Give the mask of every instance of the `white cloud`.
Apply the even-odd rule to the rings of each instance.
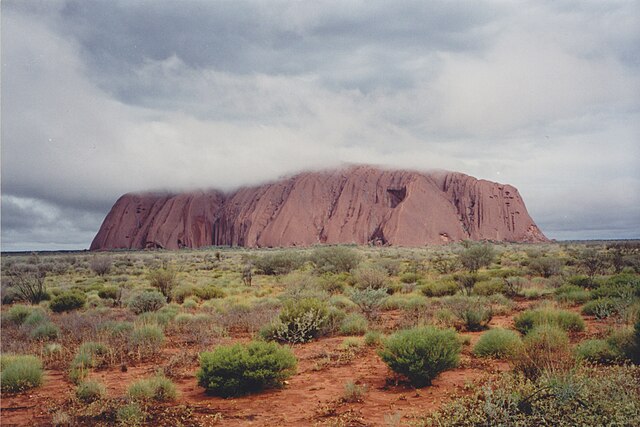
[[[587,239],[599,224],[614,237],[637,235],[640,182],[638,163],[640,77],[629,46],[639,36],[633,25],[638,21],[624,1],[603,11],[594,8],[558,11],[537,2],[522,8],[504,6],[495,20],[480,19],[463,34],[465,15],[457,16],[456,29],[423,51],[404,34],[388,44],[365,19],[357,22],[357,31],[349,26],[359,14],[344,15],[324,9],[322,17],[310,21],[294,7],[286,8],[289,19],[259,13],[282,33],[292,32],[303,41],[287,54],[286,48],[274,49],[275,40],[248,40],[242,61],[257,64],[240,72],[211,65],[194,65],[179,51],[157,60],[141,51],[143,60],[129,64],[125,75],[116,70],[98,74],[92,54],[72,33],[61,30],[62,6],[33,15],[24,10],[2,10],[2,161],[3,205],[7,196],[47,224],[63,221],[62,215],[89,211],[95,228],[116,197],[127,191],[216,187],[225,189],[276,178],[287,173],[352,161],[412,168],[446,168],[517,185],[543,230],[548,223],[551,237],[579,235]],[[57,243],[88,247],[86,228],[74,234],[72,220]],[[348,33],[345,48],[321,39],[322,29],[334,26],[339,34]],[[257,65],[286,57],[295,71],[272,72]],[[3,246],[29,244],[3,225]],[[451,47],[455,41],[478,37],[475,48]],[[386,22],[382,36],[403,31],[401,20],[395,25]],[[109,63],[108,56],[95,63]],[[385,16],[380,10],[370,16]],[[425,37],[434,35],[425,28]]]

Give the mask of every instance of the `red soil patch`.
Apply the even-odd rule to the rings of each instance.
[[[283,389],[266,391],[249,396],[227,399],[207,395],[196,382],[197,361],[181,367],[185,377],[175,380],[179,395],[175,405],[185,405],[193,410],[194,424],[235,426],[248,425],[273,426],[306,426],[324,423],[342,415],[350,415],[359,421],[347,425],[385,426],[385,416],[406,421],[435,410],[455,395],[463,394],[470,383],[509,369],[509,364],[505,362],[473,358],[471,350],[483,332],[461,333],[470,338],[470,345],[465,346],[459,368],[443,373],[434,380],[433,385],[417,390],[406,384],[396,384],[393,375],[372,348],[363,348],[350,358],[340,347],[344,337],[324,338],[307,344],[295,346],[293,350],[299,360],[298,371]],[[51,425],[51,408],[59,407],[73,395],[74,386],[67,380],[67,373],[63,369],[46,372],[43,387],[18,395],[3,394],[1,404],[1,426]],[[186,350],[195,355],[196,349],[182,348],[166,348],[156,360],[127,367],[125,373],[117,366],[92,372],[89,377],[105,383],[110,398],[125,395],[130,384],[139,379],[151,376],[173,356]],[[368,387],[361,403],[343,403],[344,385],[348,380]],[[489,324],[493,327],[513,328],[513,314],[532,306],[536,301],[520,301],[512,314],[495,316]],[[586,317],[587,331],[575,339],[600,334],[608,328],[607,323]],[[385,312],[384,324],[395,323],[399,315],[393,311],[388,319]],[[242,336],[231,341],[243,341],[247,338]]]

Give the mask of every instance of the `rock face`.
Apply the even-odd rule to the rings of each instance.
[[[461,241],[466,239],[517,242],[542,242],[548,240],[531,219],[518,192],[514,187],[478,179],[460,173],[440,171],[426,173],[400,170],[388,170],[367,166],[355,166],[343,169],[305,173],[261,186],[243,188],[228,194],[216,191],[170,194],[163,193],[127,194],[121,197],[111,209],[91,245],[92,250],[159,248],[171,249],[213,246],[275,247],[346,243],[415,246]]]

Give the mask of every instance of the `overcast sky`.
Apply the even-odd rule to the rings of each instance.
[[[640,238],[640,1],[574,1],[271,1],[1,0],[2,119],[2,250],[65,249],[87,248],[112,204],[122,193],[152,189],[229,188],[253,184],[305,169],[331,167],[343,162],[370,163],[417,169],[442,168],[518,187],[531,215],[548,237],[560,239]]]

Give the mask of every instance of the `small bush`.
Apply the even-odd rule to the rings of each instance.
[[[403,273],[400,277],[401,282],[406,284],[417,283],[422,279],[422,276],[417,273],[411,272],[405,272],[407,273]]]
[[[104,276],[110,272],[112,266],[112,262],[110,257],[105,256],[98,257],[94,257],[90,262],[90,269],[95,273],[100,276]]]
[[[459,288],[457,283],[451,280],[444,280],[426,284],[420,288],[424,295],[428,297],[438,297],[452,295],[456,294]]]
[[[112,287],[107,287],[103,288],[98,291],[98,296],[103,299],[111,299],[116,300],[118,297],[119,288],[114,286],[110,286]]]
[[[373,266],[362,266],[353,270],[352,275],[355,282],[355,287],[359,289],[364,289],[368,288],[377,289],[388,289],[389,280],[388,273],[384,268],[375,265]]]
[[[160,402],[175,400],[177,393],[175,384],[169,379],[162,375],[156,375],[156,376],[146,379],[139,380],[131,385],[128,390],[128,396],[134,400],[150,401],[152,400]]]
[[[555,290],[556,300],[561,303],[574,305],[577,304],[582,304],[588,301],[591,297],[591,293],[584,289],[574,285],[564,285]]]
[[[473,273],[479,270],[480,268],[489,266],[493,261],[496,255],[496,253],[492,246],[488,245],[477,245],[477,244],[469,247],[459,254],[459,261],[466,269]]]
[[[542,309],[528,310],[523,312],[514,318],[516,329],[521,333],[526,334],[535,327],[545,324],[555,325],[566,331],[576,332],[583,331],[585,327],[584,321],[579,314],[564,310],[559,310],[547,308],[540,308]]]
[[[345,283],[348,275],[345,273],[335,274],[329,273],[325,273],[319,277],[317,284],[318,288],[322,290],[331,294],[338,294],[343,292],[345,288]]]
[[[483,333],[472,351],[476,356],[483,357],[494,357],[499,358],[512,355],[518,350],[522,342],[518,334],[514,331],[498,328]]]
[[[544,372],[566,372],[575,364],[571,355],[568,349],[569,341],[568,337],[565,331],[557,326],[547,323],[534,328],[524,337],[522,346],[513,358],[514,370],[523,374],[530,379],[536,379]]]
[[[356,289],[351,292],[350,297],[354,304],[356,304],[367,318],[372,319],[378,316],[378,311],[384,302],[388,295],[386,289],[383,288],[379,289],[369,288],[363,289]]]
[[[328,319],[328,307],[326,303],[315,298],[305,298],[300,300],[287,300],[284,305],[279,317],[279,321],[270,329],[263,330],[262,333],[265,334],[267,339],[275,339],[281,341],[293,343],[300,343],[307,342],[319,336],[324,329]]]
[[[608,364],[616,363],[620,359],[620,355],[606,340],[596,339],[590,339],[582,342],[577,346],[575,350],[577,358],[581,360],[585,360],[593,363]]]
[[[383,349],[378,352],[383,361],[395,372],[408,378],[412,385],[419,387],[430,385],[433,379],[441,372],[457,366],[461,349],[461,343],[455,331],[438,329],[433,327],[423,327],[393,333],[385,342]]]
[[[85,403],[90,403],[101,399],[106,396],[106,387],[102,383],[95,381],[84,381],[79,384],[76,389],[76,397],[81,401]]]
[[[217,347],[213,352],[200,353],[200,369],[197,374],[198,384],[205,388],[207,392],[224,397],[236,396],[258,391],[265,388],[281,386],[285,380],[294,374],[297,361],[290,349],[277,344],[257,341],[246,344],[237,344]]]
[[[381,332],[377,331],[370,330],[365,333],[364,338],[364,344],[367,346],[377,346],[381,344],[383,336]]]
[[[321,247],[314,249],[310,257],[317,270],[321,273],[329,272],[334,273],[349,272],[357,267],[360,262],[361,258],[357,251],[353,249],[341,246],[334,246],[332,247]]]
[[[504,293],[505,289],[505,285],[503,280],[499,278],[492,278],[494,279],[478,281],[473,287],[473,294],[478,295],[486,296],[490,296],[495,294]]]
[[[207,286],[203,287],[196,287],[194,290],[195,295],[199,298],[203,300],[208,300],[222,298],[226,296],[225,292],[220,288],[216,286]]]
[[[41,386],[43,375],[42,363],[39,358],[29,355],[0,355],[0,388],[2,392],[19,392],[36,387]]]
[[[422,421],[421,426],[512,426],[527,427],[550,426],[623,426],[640,425],[640,383],[639,378],[640,368],[631,366],[595,367],[585,366],[568,375],[546,375],[532,381],[520,375],[505,373],[481,386],[474,387],[465,395],[444,406],[437,412],[431,412]]]
[[[137,327],[131,332],[130,339],[131,345],[137,350],[144,354],[151,354],[157,351],[161,347],[164,342],[165,338],[162,328],[157,325],[149,324]]]
[[[45,312],[42,309],[38,308],[33,310],[32,310],[30,314],[23,320],[23,325],[31,327],[34,327],[49,321]]]
[[[43,354],[46,356],[50,356],[62,354],[63,350],[63,346],[57,343],[49,343],[47,344],[46,344],[43,350]]]
[[[172,292],[177,284],[177,275],[176,271],[170,268],[161,268],[150,271],[148,278],[151,286],[156,289],[165,297],[166,301],[171,302]]]
[[[30,334],[30,337],[35,340],[52,340],[58,338],[60,333],[60,329],[54,324],[50,322],[45,323],[41,324],[32,330]]]
[[[138,426],[142,425],[146,418],[146,414],[137,402],[131,402],[119,408],[116,413],[116,419],[119,425],[126,426]]]
[[[344,390],[342,398],[343,401],[351,403],[362,402],[365,395],[369,388],[365,385],[360,385],[351,380],[344,384]]]
[[[582,314],[594,316],[599,319],[603,319],[617,314],[617,305],[613,299],[609,298],[600,298],[587,302],[582,308]]]
[[[368,328],[368,323],[367,319],[363,316],[357,313],[352,313],[345,317],[340,326],[340,333],[343,335],[361,335],[365,334]]]
[[[454,296],[446,299],[446,306],[459,320],[467,331],[479,331],[487,328],[488,323],[492,320],[493,312],[491,305],[488,300],[477,297]]]
[[[161,293],[153,291],[148,291],[137,295],[133,298],[129,304],[130,310],[136,314],[156,311],[163,307],[166,303],[166,299]]]
[[[564,264],[562,260],[557,258],[547,257],[539,257],[531,260],[528,265],[529,269],[533,274],[541,276],[547,278],[561,273]]]
[[[106,331],[113,337],[125,337],[129,335],[134,328],[134,324],[132,322],[122,321],[108,321],[99,325],[98,329],[102,331]]]
[[[58,295],[53,298],[50,303],[49,306],[52,311],[57,313],[62,312],[66,312],[71,311],[82,308],[85,304],[87,299],[85,294],[77,291],[73,291],[69,292],[65,292]]]
[[[623,359],[628,359],[635,363],[640,363],[639,355],[640,356],[638,344],[637,327],[635,329],[630,327],[622,327],[613,331],[606,340],[610,347]]]
[[[32,312],[32,308],[25,305],[18,304],[14,305],[6,312],[5,319],[11,323],[18,325],[21,325],[28,316]]]
[[[180,284],[173,290],[172,297],[173,301],[177,302],[178,304],[182,304],[186,298],[190,297],[195,295],[195,286],[188,284]]]
[[[255,259],[253,263],[257,270],[261,273],[267,275],[284,275],[302,267],[306,259],[298,253],[292,250],[286,250],[266,254]]]

